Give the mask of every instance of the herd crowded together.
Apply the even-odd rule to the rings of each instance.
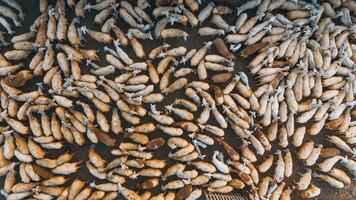
[[[337,190],[351,186],[356,178],[356,121],[352,121],[356,114],[354,96],[356,92],[356,0],[250,0],[235,7],[224,3],[195,0],[158,0],[154,1],[88,0],[32,0],[41,13],[24,34],[13,32],[21,25],[27,11],[14,0],[0,0],[1,47],[0,62],[0,159],[1,195],[9,200],[32,199],[51,200],[119,199],[140,200],[193,200],[203,197],[204,192],[227,193],[242,191],[252,199],[270,199],[315,198],[322,192],[321,183],[325,182]],[[79,149],[88,146],[85,158],[79,158],[69,149]],[[77,177],[78,171],[88,171],[90,183]],[[101,48],[89,49],[89,41],[104,44]],[[102,155],[101,148],[110,149],[110,155]],[[145,41],[154,41],[155,46],[144,45]],[[237,66],[242,59],[248,66]],[[95,15],[94,19],[88,19],[89,13]],[[202,37],[205,42],[198,45]]]

